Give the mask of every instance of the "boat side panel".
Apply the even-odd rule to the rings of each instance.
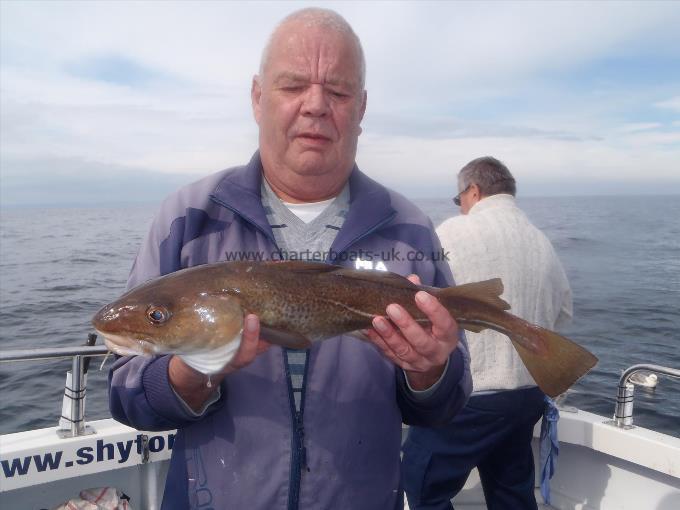
[[[0,440],[0,494],[26,487],[34,487],[41,484],[99,473],[104,473],[142,464],[169,460],[174,442],[174,431],[162,432],[151,432],[137,431],[111,419],[90,422],[89,426],[95,428],[96,434],[64,439],[57,438],[56,427],[4,435]]]

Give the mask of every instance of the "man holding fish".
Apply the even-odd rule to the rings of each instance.
[[[300,276],[278,287],[255,277],[257,270],[246,264],[238,267],[262,298],[252,307],[238,289],[230,295],[206,290],[189,299],[184,289],[197,283],[178,272],[170,293],[147,291],[142,313],[150,331],[133,335],[119,328],[102,332],[119,353],[168,353],[155,356],[127,356],[118,360],[110,373],[110,405],[114,418],[143,430],[178,428],[162,508],[306,509],[311,508],[394,509],[403,507],[400,471],[401,422],[427,426],[446,424],[466,402],[472,388],[466,343],[453,317],[431,293],[412,289],[408,303],[390,304],[370,316],[362,341],[347,335],[334,336],[305,349],[314,338],[283,327],[270,327],[281,315],[308,316],[305,303],[331,302],[327,286],[316,290],[294,284],[310,273],[322,272],[318,265],[294,265]],[[353,162],[366,104],[364,56],[358,38],[344,19],[329,10],[308,9],[292,14],[277,27],[264,50],[259,74],[252,81],[252,108],[259,127],[259,149],[247,165],[223,171],[183,188],[165,201],[135,261],[128,284],[131,289],[148,280],[192,266],[217,262],[239,253],[270,255],[310,248],[321,253],[437,253],[441,248],[428,219],[411,203],[362,174]],[[439,288],[452,283],[447,262],[424,256],[380,261],[388,270]],[[192,349],[152,345],[151,338],[167,324],[174,338],[185,337]],[[104,310],[94,323],[115,322],[141,304]],[[280,288],[295,289],[296,305],[287,307]],[[201,334],[201,327],[219,327],[219,340]],[[425,318],[427,326],[414,320],[414,313]],[[352,279],[356,270],[340,276]],[[348,256],[342,265],[355,265]],[[205,279],[206,289],[215,282]]]

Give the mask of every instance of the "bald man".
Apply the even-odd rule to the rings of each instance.
[[[435,298],[422,291],[416,295],[416,305],[431,319],[432,327],[421,328],[400,305],[388,305],[384,317],[376,317],[365,342],[346,335],[329,339],[303,351],[270,346],[256,316],[248,314],[236,356],[220,350],[189,356],[123,357],[112,367],[110,378],[110,408],[115,419],[140,429],[177,429],[162,509],[210,508],[221,509],[403,509],[403,496],[400,481],[401,421],[423,426],[447,423],[465,403],[471,390],[468,350],[456,323]],[[432,256],[441,248],[429,220],[410,202],[365,176],[354,162],[366,104],[364,55],[358,38],[344,19],[330,10],[308,9],[291,14],[275,29],[263,53],[259,74],[253,78],[251,98],[254,116],[259,128],[259,149],[247,165],[222,171],[181,189],[166,200],[137,256],[128,283],[129,289],[149,279],[187,267],[240,257],[309,259],[352,267],[389,270],[436,287],[452,283],[448,265]]]

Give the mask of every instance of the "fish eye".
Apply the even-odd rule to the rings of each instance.
[[[169,314],[167,310],[161,307],[155,306],[151,306],[147,311],[147,317],[152,323],[156,324],[160,324],[164,322],[169,318]]]

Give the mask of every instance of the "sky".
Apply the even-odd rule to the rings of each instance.
[[[366,54],[368,105],[357,155],[358,167],[377,180],[413,198],[455,196],[457,171],[470,160],[487,154],[503,160],[518,180],[518,195],[535,196],[635,194],[680,194],[680,2],[330,2],[322,4],[344,15],[360,37]],[[247,162],[257,147],[257,130],[250,107],[250,85],[269,33],[283,17],[301,7],[321,5],[307,2],[50,2],[0,1],[0,205],[50,205],[157,201],[180,185],[219,170]]]

